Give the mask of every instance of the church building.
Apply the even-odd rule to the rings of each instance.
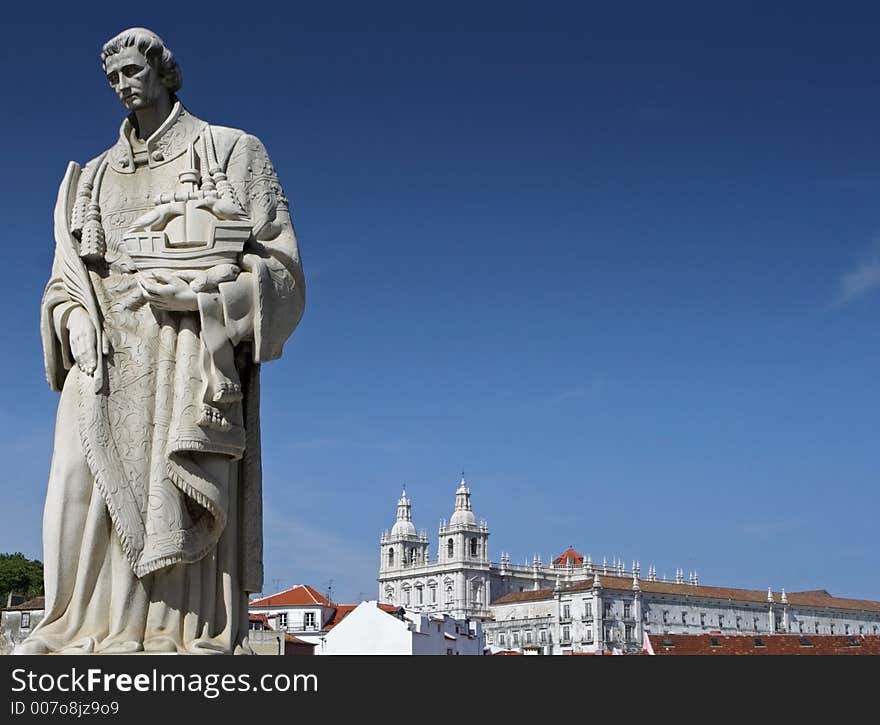
[[[489,528],[485,519],[478,522],[472,510],[470,489],[463,477],[455,494],[455,508],[448,522],[440,522],[437,557],[431,558],[426,531],[417,532],[412,517],[412,504],[404,489],[397,505],[397,518],[390,532],[385,529],[380,537],[379,601],[426,613],[447,613],[458,619],[482,620],[488,646],[534,654],[640,650],[649,634],[670,635],[690,634],[751,635],[791,633],[805,635],[844,635],[856,639],[880,634],[880,602],[835,597],[823,590],[799,592],[749,590],[701,585],[695,572],[687,575],[679,568],[673,581],[659,578],[653,566],[644,578],[638,561],[628,568],[619,560],[597,564],[571,547],[546,565],[536,556],[530,565],[511,564],[509,554],[502,553],[498,563],[489,561]]]

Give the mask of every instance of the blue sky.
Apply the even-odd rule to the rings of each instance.
[[[417,527],[427,529],[435,552],[438,520],[450,515],[461,469],[466,471],[477,516],[489,519],[491,558],[549,557],[572,545],[597,560],[619,556],[672,577],[677,567],[698,571],[704,584],[798,590],[824,587],[836,595],[880,599],[880,553],[876,525],[880,463],[880,60],[875,43],[880,11],[865,4],[812,10],[793,4],[738,3],[734,10],[646,2],[617,7],[556,4],[407,6],[327,4],[321,11],[283,4],[248,19],[219,3],[141,14],[110,5],[59,8],[51,27],[46,8],[13,11],[0,52],[7,74],[0,187],[10,270],[0,296],[7,318],[0,357],[0,415],[5,476],[0,549],[41,556],[40,527],[57,397],[44,384],[38,328],[39,301],[51,264],[53,198],[68,158],[83,162],[113,143],[123,110],[103,79],[97,54],[103,41],[124,27],[146,24],[167,40],[183,68],[182,100],[193,113],[214,123],[243,128],[264,140],[290,197],[307,279],[307,311],[282,360],[264,367],[263,417],[266,521],[266,591],[303,581],[346,601],[375,596],[379,531],[392,525],[402,483],[407,483]]]

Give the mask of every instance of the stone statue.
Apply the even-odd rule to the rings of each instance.
[[[304,312],[304,279],[288,205],[267,152],[257,138],[242,131],[208,124],[191,114],[177,98],[182,76],[173,54],[153,31],[132,27],[103,46],[102,60],[107,79],[129,113],[113,146],[82,168],[71,161],[59,191],[55,212],[55,259],[41,307],[41,329],[48,385],[61,392],[43,525],[46,615],[17,653],[126,653],[130,652],[249,653],[247,593],[262,590],[262,531],[259,402],[259,364],[276,358]]]

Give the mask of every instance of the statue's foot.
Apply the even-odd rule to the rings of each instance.
[[[226,432],[231,429],[231,425],[224,415],[218,409],[211,406],[204,405],[199,420],[197,421],[198,425],[204,427],[222,432]]]
[[[213,402],[225,405],[241,401],[243,396],[241,385],[228,380],[217,385],[213,397]]]
[[[196,640],[188,646],[188,651],[193,654],[226,654],[227,650],[221,644],[208,640]]]
[[[150,653],[172,653],[178,651],[177,643],[171,637],[165,636],[156,636],[143,643],[143,651]]]
[[[100,652],[102,654],[125,654],[143,651],[144,647],[140,642],[130,640],[128,641],[115,641],[101,647]]]
[[[96,642],[94,638],[90,637],[85,637],[65,646],[64,648],[59,651],[59,654],[91,654],[95,652],[96,648]]]

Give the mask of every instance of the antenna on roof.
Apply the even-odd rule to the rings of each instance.
[[[327,599],[332,602],[332,589],[333,581],[331,578],[328,583],[327,595]]]

